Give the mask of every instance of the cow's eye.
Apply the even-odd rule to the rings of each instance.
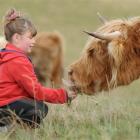
[[[133,49],[136,54],[139,55],[140,55],[140,48],[135,48]]]
[[[92,49],[88,51],[88,55],[91,56],[93,56],[95,53],[95,49]]]

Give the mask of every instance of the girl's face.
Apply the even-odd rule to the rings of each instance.
[[[18,39],[17,43],[18,47],[23,51],[26,53],[30,53],[33,46],[34,46],[35,40],[33,36],[32,38],[31,32],[27,31],[28,32],[23,33],[25,34],[19,35],[19,33],[17,39],[18,37],[17,41]]]

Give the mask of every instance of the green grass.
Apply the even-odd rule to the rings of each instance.
[[[25,139],[33,140],[31,139],[40,140],[44,140],[48,139],[51,140],[55,139],[66,140],[73,140],[71,139],[77,140],[81,139],[82,140],[110,140],[139,140],[140,136],[140,99],[139,101],[140,96],[135,92],[131,93],[131,87],[129,88],[122,88],[114,90],[110,93],[106,92],[102,92],[102,93],[93,97],[86,96],[84,95],[80,95],[75,99],[70,107],[68,107],[65,105],[55,105],[49,104],[49,113],[47,117],[44,121],[44,126],[42,126],[40,130],[32,131],[27,131],[20,129],[16,128],[16,132],[9,137],[15,140],[27,140]],[[140,84],[138,80],[135,84]],[[125,91],[130,90],[130,93]],[[5,137],[4,135],[3,133],[3,137]]]
[[[0,134],[0,140],[55,140],[122,140],[140,140],[140,82],[140,81],[133,82],[130,86],[122,87],[118,88],[109,92],[103,92],[95,96],[80,95],[75,99],[70,107],[67,107],[67,105],[57,105],[49,104],[49,113],[44,122],[44,126],[41,127],[41,129],[33,131],[27,131],[22,129],[16,128],[14,133],[10,134],[4,133]],[[8,8],[13,7],[21,11],[30,18],[31,18],[37,27],[38,31],[49,31],[58,30],[64,37],[66,43],[65,48],[65,67],[66,67],[80,56],[82,50],[85,45],[88,38],[89,37],[81,32],[86,29],[90,31],[96,30],[101,24],[96,14],[98,12],[105,16],[109,19],[116,18],[125,18],[139,15],[140,3],[138,0],[115,0],[49,0],[0,0],[0,18],[2,19],[3,15]],[[2,20],[0,23],[0,32],[2,35]]]

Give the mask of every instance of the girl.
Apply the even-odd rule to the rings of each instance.
[[[5,118],[11,116],[11,111],[15,113],[21,120],[29,126],[33,128],[40,124],[42,120],[48,113],[48,109],[47,105],[43,103],[43,101],[51,103],[57,103],[62,104],[68,102],[68,99],[75,99],[76,95],[75,91],[71,91],[70,98],[68,92],[64,89],[53,89],[44,87],[39,83],[35,74],[33,66],[31,62],[30,58],[28,58],[27,53],[31,52],[32,47],[33,47],[35,42],[34,37],[37,33],[35,28],[31,21],[21,16],[15,9],[12,9],[5,15],[4,30],[5,37],[8,42],[5,48],[0,51],[0,113],[0,118]],[[7,125],[7,119],[0,121],[0,125],[3,126]],[[10,108],[10,112],[6,111]]]

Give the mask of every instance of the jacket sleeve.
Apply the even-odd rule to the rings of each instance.
[[[34,69],[31,62],[26,58],[24,57],[19,57],[18,59],[12,60],[10,66],[12,66],[8,68],[10,74],[21,88],[25,90],[31,97],[36,99],[39,100],[43,100],[47,102],[54,103],[66,103],[67,101],[67,94],[65,90],[63,89],[53,89],[44,87],[39,83],[35,73],[34,74]]]

